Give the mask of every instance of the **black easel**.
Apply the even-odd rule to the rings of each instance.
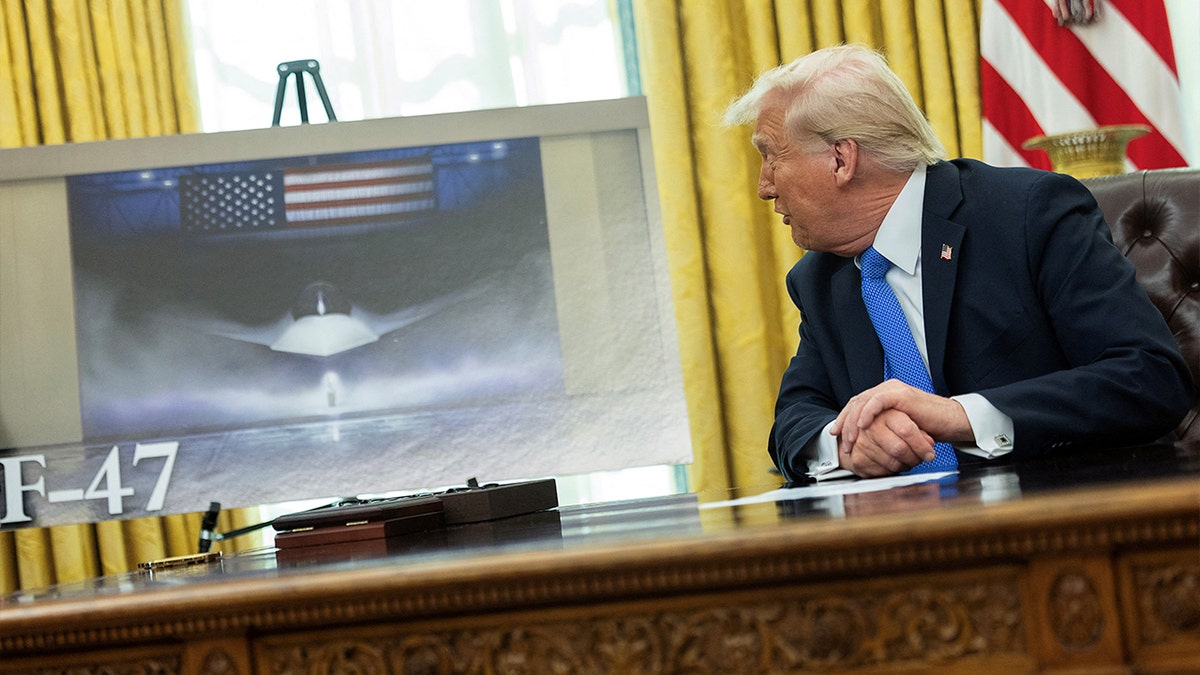
[[[280,122],[286,85],[288,77],[294,75],[296,80],[298,105],[302,124],[309,123],[308,109],[306,91],[303,77],[306,72],[312,79],[322,102],[329,121],[337,121],[321,76],[319,63],[314,59],[307,59],[280,63],[277,67],[279,78],[275,99],[272,126],[279,126]]]

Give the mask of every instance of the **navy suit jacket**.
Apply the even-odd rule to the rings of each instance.
[[[998,168],[962,158],[928,167],[923,209],[921,253],[924,321],[932,383],[940,396],[978,392],[1014,421],[1014,457],[1083,446],[1096,447],[1151,442],[1169,433],[1186,412],[1193,396],[1190,375],[1164,320],[1135,279],[1133,266],[1113,245],[1101,211],[1088,190],[1071,177],[1030,169]],[[768,451],[786,479],[794,480],[806,474],[812,439],[854,395],[883,381],[883,353],[861,298],[861,277],[851,258],[808,251],[787,275],[787,289],[801,313],[799,348],[783,377]]]

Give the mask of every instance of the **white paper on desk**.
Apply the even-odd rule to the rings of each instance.
[[[884,490],[896,487],[932,482],[948,476],[957,474],[957,471],[948,471],[863,479],[835,480],[801,487],[778,489],[754,496],[699,505],[701,509],[745,505],[749,504],[818,498],[832,496],[863,493]]]

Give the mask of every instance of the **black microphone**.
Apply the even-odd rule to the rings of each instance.
[[[204,515],[201,522],[201,527],[198,546],[200,553],[205,553],[209,551],[212,543],[214,533],[221,507],[220,503],[216,502],[210,502],[209,510]]]

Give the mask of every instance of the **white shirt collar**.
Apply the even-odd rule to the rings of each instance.
[[[875,237],[873,247],[886,257],[893,265],[911,275],[915,274],[920,254],[922,214],[926,179],[926,165],[922,163],[912,173],[886,215]]]

